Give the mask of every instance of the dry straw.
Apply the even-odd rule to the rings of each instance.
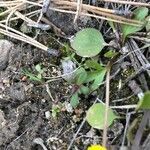
[[[0,7],[5,9],[5,11],[0,13],[1,18],[6,18],[0,21],[0,33],[16,39],[30,44],[38,48],[43,50],[47,50],[48,48],[31,37],[28,36],[8,26],[9,22],[13,20],[20,19],[24,21],[28,24],[38,24],[38,20],[36,21],[30,19],[30,15],[34,15],[35,14],[40,13],[43,6],[43,1],[45,0],[40,0],[36,2],[34,2],[26,0],[14,0],[12,1],[1,1],[0,3]],[[67,13],[75,15],[74,19],[74,23],[76,22],[79,16],[87,16],[104,20],[112,21],[118,23],[131,25],[136,26],[141,26],[143,23],[137,20],[129,19],[119,15],[117,15],[115,10],[98,7],[85,4],[84,5],[82,0],[51,0],[52,5],[50,5],[48,9],[59,12],[63,13]],[[150,4],[148,3],[137,2],[121,0],[122,1],[110,0],[104,0],[101,2],[109,2],[122,4],[126,4],[139,6],[143,6],[150,7]],[[27,14],[22,14],[21,12],[30,8],[32,8],[30,7],[38,9],[37,10],[32,10],[34,11]]]

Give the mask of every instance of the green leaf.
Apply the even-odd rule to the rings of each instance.
[[[148,15],[148,8],[144,7],[140,7],[138,8],[135,10],[134,10],[133,14],[134,12],[134,18],[133,19],[141,21],[144,21],[146,16]],[[140,31],[144,26],[141,25],[141,27],[137,27],[128,25],[122,25],[122,29],[124,40],[128,35],[138,32],[136,31]]]
[[[109,24],[113,31],[114,33],[115,31],[116,30],[113,22],[112,21],[108,21],[108,25]]]
[[[102,70],[103,68],[97,61],[93,60],[87,60],[85,63],[88,68],[90,68],[98,70]]]
[[[86,81],[87,75],[87,73],[84,69],[81,73],[80,71],[80,75],[79,73],[78,76],[76,78],[76,84],[78,85],[82,85],[80,84],[84,83],[85,79]]]
[[[40,63],[39,65],[38,63],[35,67],[35,68],[37,72],[41,72],[42,71]]]
[[[71,106],[75,108],[76,108],[79,103],[79,99],[78,94],[76,91],[72,96],[70,102]]]
[[[146,29],[149,33],[150,29],[150,17],[149,15],[146,19],[147,23],[146,25]]]
[[[35,81],[39,81],[39,82],[43,81],[36,76],[32,75],[26,75],[29,76],[30,80]]]
[[[104,125],[105,117],[104,119],[105,113],[105,105],[101,103],[97,103],[93,105],[92,105],[87,112],[86,119],[89,124],[94,128],[99,129],[104,129]],[[108,121],[107,123],[109,127],[113,122],[114,120],[115,119],[119,117],[115,115],[112,109],[109,109],[108,112]]]
[[[105,69],[101,71],[100,71],[98,75],[95,77],[94,81],[91,85],[90,88],[91,92],[97,89],[97,87],[98,89],[104,79],[106,73],[106,69]]]
[[[112,50],[110,50],[103,55],[107,58],[111,58],[115,57],[118,53]]]
[[[57,118],[56,117],[60,111],[61,111],[59,106],[57,105],[52,105],[52,111],[51,109],[53,118]]]
[[[149,91],[145,93],[143,99],[139,101],[138,108],[139,109],[150,109],[150,91]]]
[[[84,57],[91,57],[95,56],[102,50],[106,43],[105,42],[101,33],[97,30],[93,28],[87,28],[82,30],[78,32],[77,32],[72,42],[71,43],[72,48],[73,48],[78,55]]]
[[[22,71],[25,75],[29,77],[29,79],[33,81],[37,81],[41,82],[42,80],[37,77],[38,76],[31,73],[26,69],[22,69]]]
[[[81,86],[80,88],[80,92],[85,95],[88,95],[90,91],[88,87],[86,86]]]
[[[86,83],[88,83],[96,79],[97,78],[101,77],[99,76],[104,77],[100,75],[104,75],[102,74],[106,73],[106,68],[102,67],[104,68],[102,70],[90,71],[87,72],[87,78],[85,82]]]
[[[87,73],[85,69],[82,67],[78,69],[77,69],[74,74],[74,80],[75,84],[80,85],[85,81],[87,77]]]

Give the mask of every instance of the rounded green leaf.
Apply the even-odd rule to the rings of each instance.
[[[82,30],[78,32],[77,32],[72,42],[71,43],[72,48],[73,48],[78,55],[84,57],[91,57],[95,56],[102,50],[105,45],[105,42],[101,33],[97,30],[93,28],[87,28]]]
[[[139,101],[138,106],[137,110],[138,109],[150,109],[150,91],[149,91],[145,93],[143,99]]]
[[[89,109],[87,113],[86,119],[89,124],[94,128],[99,129],[104,129],[104,125],[105,117],[104,119],[105,113],[105,105],[101,103],[97,103],[93,105],[89,108]],[[108,114],[108,123],[107,123],[109,127],[113,122],[114,120],[115,119],[119,117],[115,115],[112,109],[109,109]]]

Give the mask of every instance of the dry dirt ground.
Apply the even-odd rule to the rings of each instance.
[[[35,65],[40,64],[46,69],[45,74],[46,77],[54,77],[63,75],[61,63],[62,56],[65,55],[63,51],[64,47],[59,42],[64,43],[69,42],[68,39],[77,31],[84,27],[96,27],[97,29],[101,29],[102,33],[106,33],[108,28],[108,24],[102,21],[96,19],[92,19],[88,17],[80,17],[76,25],[73,24],[73,15],[66,15],[49,11],[46,15],[47,18],[60,29],[59,31],[53,28],[47,31],[34,30],[33,33],[37,36],[37,40],[53,49],[58,50],[61,54],[58,56],[53,56],[28,44],[3,36],[0,40],[0,150],[42,150],[41,146],[35,142],[36,138],[41,138],[48,150],[66,150],[71,141],[81,125],[84,123],[81,129],[76,137],[72,146],[71,150],[86,150],[87,146],[93,143],[98,143],[102,142],[102,131],[91,129],[87,122],[83,122],[87,110],[94,102],[97,97],[103,101],[105,97],[105,84],[99,90],[94,92],[88,97],[81,96],[82,100],[77,108],[73,111],[69,111],[68,105],[71,93],[73,87],[61,78],[50,82],[49,84],[41,83],[29,80],[23,72],[25,68],[35,73]],[[133,68],[132,56],[123,58],[125,56],[121,55],[120,61],[113,66],[111,74],[113,78],[110,87],[110,95],[111,105],[127,105],[136,104],[138,100],[136,95],[131,90],[133,86],[128,85],[128,79],[136,79],[143,91],[146,91],[150,86],[149,77],[145,73],[140,74],[140,79],[138,74],[131,76],[130,75],[136,71]],[[127,110],[118,109],[117,112],[122,118],[114,122],[112,126],[109,128],[108,135],[108,143],[111,145],[121,145],[123,137],[124,129],[126,125],[126,114],[133,113],[130,121],[132,122],[135,118],[141,117],[142,112],[138,113],[134,113],[134,108],[129,111]],[[53,105],[61,107],[56,117],[52,117],[52,107]],[[113,38],[112,31],[108,30],[107,34],[104,34],[104,38],[108,41]],[[122,89],[118,90],[118,83],[119,79],[123,79],[126,83]],[[150,62],[150,49],[147,48],[143,54]],[[101,59],[104,63],[108,61],[103,56]],[[60,32],[64,32],[66,36],[59,36]],[[20,27],[20,22],[16,23],[15,27]],[[51,95],[48,93],[47,85],[48,85]]]

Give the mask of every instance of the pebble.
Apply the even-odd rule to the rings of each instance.
[[[9,53],[11,49],[13,46],[13,44],[7,40],[2,40],[4,39],[0,40],[0,71],[4,70],[7,66],[9,59]]]
[[[45,114],[46,119],[49,119],[50,117],[50,111],[46,111]]]

